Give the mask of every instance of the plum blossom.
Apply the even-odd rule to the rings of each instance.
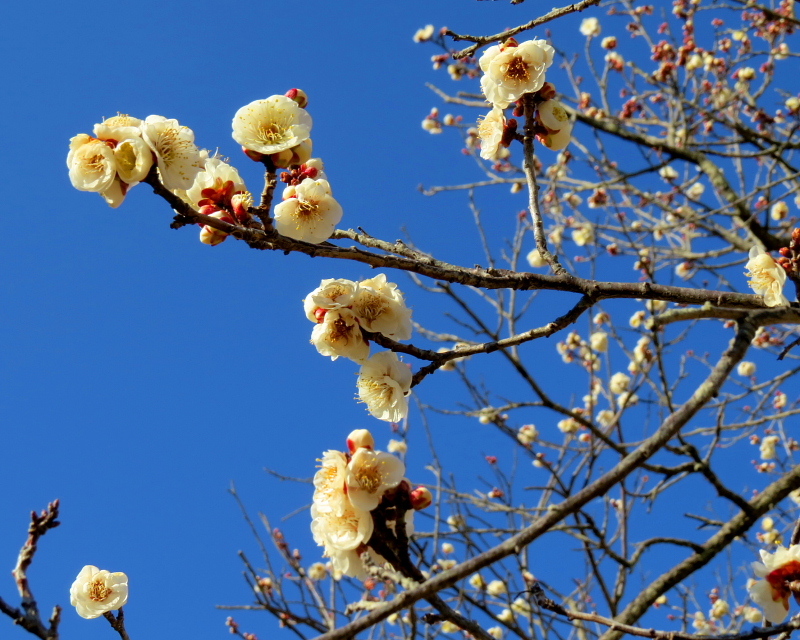
[[[354,508],[370,511],[377,507],[386,491],[397,486],[403,478],[405,471],[405,466],[401,460],[392,454],[376,451],[363,447],[357,449],[353,454],[347,467],[346,475],[347,497]]]
[[[771,256],[758,247],[754,246],[750,249],[748,262],[746,264],[746,274],[750,279],[748,283],[755,293],[762,296],[767,307],[788,305],[789,301],[782,292],[786,279],[786,273],[774,260]]]
[[[312,125],[312,117],[288,96],[274,95],[266,99],[257,100],[239,109],[233,118],[233,139],[246,149],[268,155],[283,152],[299,145],[309,138]]]
[[[153,163],[152,154],[150,149],[141,137],[131,137],[121,141],[114,150],[114,154],[117,173],[120,180],[130,186],[134,185],[142,181],[148,174]]]
[[[317,323],[317,314],[322,310],[338,309],[348,307],[352,304],[358,290],[358,284],[352,281],[344,279],[324,279],[318,288],[307,295],[304,301],[304,310],[308,319]]]
[[[363,364],[369,356],[370,345],[365,339],[355,314],[350,309],[343,308],[329,310],[314,328],[312,332],[311,341],[321,355],[329,355],[333,361],[342,356]]]
[[[290,238],[316,244],[329,238],[343,214],[342,206],[332,197],[330,185],[327,180],[306,178],[296,187],[289,186],[284,196],[284,200],[275,207],[274,214],[276,227],[279,233]]]
[[[793,545],[788,548],[779,547],[772,554],[764,550],[760,550],[761,562],[754,562],[751,566],[758,580],[752,582],[748,587],[749,594],[753,601],[763,609],[765,618],[771,623],[776,624],[782,622],[788,614],[789,609],[790,583],[800,579],[800,545]]]
[[[76,189],[84,191],[104,192],[112,186],[116,173],[116,167],[113,149],[109,144],[85,134],[80,134],[70,139],[70,149],[67,159],[67,165],[71,182]]]
[[[435,29],[434,25],[429,24],[424,27],[417,30],[414,34],[412,38],[415,43],[425,42],[430,40],[433,37]]]
[[[78,615],[87,619],[94,619],[109,611],[119,609],[126,604],[128,597],[128,577],[123,572],[116,572],[112,573],[87,564],[80,572],[70,588],[70,599],[71,605],[76,607]]]
[[[362,402],[366,403],[368,411],[377,419],[395,423],[405,418],[408,413],[408,404],[407,395],[409,394],[412,380],[412,374],[408,365],[400,361],[395,353],[390,350],[373,355],[361,368],[357,383],[359,397]]]
[[[532,93],[541,89],[545,81],[545,72],[552,64],[555,51],[545,40],[535,39],[518,44],[512,38],[502,44],[489,47],[479,59],[479,65],[484,74],[481,79],[481,87],[486,98],[496,107],[504,109],[527,93]]]
[[[737,374],[741,376],[748,377],[753,376],[756,371],[756,364],[750,361],[741,361],[737,367]]]
[[[581,34],[587,37],[599,36],[601,32],[601,27],[598,18],[594,17],[590,17],[582,20],[579,29]]]
[[[207,204],[230,207],[233,195],[247,192],[246,185],[235,168],[218,156],[212,156],[205,159],[202,170],[197,173],[191,186],[185,191],[186,201],[194,207],[198,208]]]
[[[496,160],[498,156],[501,146],[505,124],[505,119],[503,110],[495,106],[484,118],[478,121],[478,135],[481,142],[480,157],[487,160]]]
[[[412,330],[411,319],[411,310],[406,307],[403,295],[394,283],[387,282],[385,274],[379,274],[372,278],[359,282],[358,290],[352,304],[352,309],[362,327],[367,331],[380,333],[395,340],[406,340],[410,338]]]
[[[181,126],[177,119],[168,119],[162,116],[149,115],[141,125],[142,137],[154,154],[162,183],[169,189],[187,189],[191,187],[198,172],[202,169],[203,163],[201,153],[194,143],[194,132],[186,126]]]

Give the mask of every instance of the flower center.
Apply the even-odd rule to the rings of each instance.
[[[376,319],[389,307],[380,295],[374,294],[364,293],[359,301],[358,307],[356,314],[369,323],[373,322]]]
[[[790,592],[788,584],[792,582],[800,579],[800,561],[796,560],[791,560],[768,574],[766,578],[772,589],[772,597],[773,601],[787,603]]]
[[[180,139],[178,128],[169,128],[162,131],[159,136],[157,146],[159,155],[165,164],[169,164],[184,155],[192,143],[185,140]]]
[[[258,131],[259,139],[264,142],[270,144],[274,144],[282,140],[285,135],[285,130],[272,121],[266,124],[259,124]]]
[[[329,340],[334,343],[342,341],[346,344],[349,343],[350,337],[350,329],[345,319],[339,318],[332,323],[333,325],[329,335]]]
[[[98,579],[92,582],[89,588],[89,597],[92,601],[101,602],[107,599],[112,592],[112,590],[105,585],[103,581]]]
[[[525,61],[519,57],[513,57],[509,63],[505,74],[508,79],[515,80],[520,80],[527,81],[529,78],[529,68]]]
[[[375,493],[382,484],[381,475],[376,465],[374,464],[365,464],[356,472],[355,477],[360,487],[366,492],[371,494]]]
[[[316,220],[320,218],[321,213],[319,209],[318,203],[301,200],[298,199],[298,203],[293,214],[294,219],[298,222],[298,228],[301,221]]]

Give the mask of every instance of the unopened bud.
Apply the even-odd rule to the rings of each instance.
[[[503,42],[501,46],[501,50],[504,50],[508,48],[516,47],[518,46],[518,42],[512,37],[510,37]]]
[[[429,489],[423,487],[419,487],[410,492],[410,498],[413,509],[418,511],[426,508],[432,504],[433,496]]]
[[[375,442],[373,437],[369,430],[365,429],[357,429],[350,433],[347,438],[347,445],[350,452],[354,454],[357,449],[362,448],[373,450],[375,445]]]
[[[554,99],[556,95],[556,91],[554,85],[548,82],[545,82],[541,89],[537,92],[539,96],[543,100],[549,100]]]
[[[252,195],[248,192],[241,192],[233,195],[231,199],[231,205],[236,218],[240,221],[246,221],[249,217],[249,208],[252,204]]]
[[[314,310],[314,314],[317,324],[321,324],[323,322],[328,310],[323,308],[318,308]]]
[[[308,104],[308,96],[302,89],[293,88],[286,92],[285,96],[296,102],[301,108],[305,108]]]

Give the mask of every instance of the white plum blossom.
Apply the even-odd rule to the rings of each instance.
[[[71,182],[76,189],[84,191],[103,192],[112,187],[116,173],[116,167],[113,148],[106,142],[93,138],[87,134],[80,134],[70,139],[70,149],[67,159],[67,165]]]
[[[750,249],[748,262],[746,264],[746,274],[750,279],[748,283],[755,293],[762,296],[767,307],[788,305],[789,301],[782,292],[786,279],[786,272],[774,260],[771,256],[758,247],[754,246]]]
[[[103,140],[112,140],[118,142],[132,138],[141,138],[141,125],[143,121],[141,119],[124,114],[119,114],[110,118],[104,119],[102,123],[95,124],[93,131],[96,138]]]
[[[609,390],[613,393],[618,395],[623,393],[628,390],[631,379],[626,373],[618,372],[613,374],[609,382]]]
[[[538,118],[542,125],[553,131],[558,131],[570,125],[569,115],[559,101],[554,99],[550,99],[541,103],[538,108]]]
[[[86,565],[80,572],[70,588],[70,601],[80,616],[87,619],[97,618],[107,612],[118,609],[126,604],[128,597],[128,578],[125,573],[119,572],[112,573],[92,565]]]
[[[591,334],[590,339],[590,343],[592,350],[603,353],[608,351],[608,333],[600,331]]]
[[[235,168],[216,155],[206,158],[202,170],[197,173],[191,186],[185,193],[187,202],[195,208],[209,203],[231,205],[231,199],[234,194],[247,192],[246,185]]]
[[[486,585],[486,590],[489,595],[494,597],[498,597],[507,593],[507,587],[504,581],[498,580],[493,580]]]
[[[288,97],[279,95],[274,95],[266,99],[257,100],[239,109],[233,118],[233,139],[247,149],[260,153],[269,155],[288,150],[299,145],[309,138],[313,120],[306,110],[301,108],[295,101]]]
[[[428,41],[433,37],[435,29],[434,25],[429,24],[424,27],[417,30],[412,38],[415,43],[425,42]]]
[[[328,508],[326,504],[314,502],[311,508],[312,523],[311,528],[314,540],[318,546],[325,547],[325,557],[329,557],[335,570],[343,574],[359,578],[366,578],[366,572],[357,550],[368,541],[372,534],[374,526],[370,512],[355,509],[349,503],[342,513],[338,514]]]
[[[321,463],[317,472],[314,477],[313,482],[315,489],[313,498],[315,503],[325,503],[326,507],[336,514],[343,514],[348,504],[346,495],[344,491],[347,461],[345,454],[335,450],[327,450],[319,461]]]
[[[308,319],[317,323],[317,313],[321,310],[328,310],[348,307],[352,304],[358,289],[358,284],[350,280],[344,279],[324,279],[318,288],[307,295],[304,301],[304,310]]]
[[[793,545],[788,548],[779,547],[772,554],[764,550],[760,550],[761,562],[754,562],[751,566],[758,580],[752,582],[748,587],[749,595],[755,603],[762,608],[766,619],[771,623],[776,624],[782,622],[788,614],[789,610],[790,583],[800,579],[800,545]]]
[[[789,208],[787,203],[783,201],[780,201],[773,204],[770,209],[770,216],[772,220],[779,221],[784,219],[788,216]]]
[[[405,466],[401,460],[395,456],[385,452],[374,451],[366,448],[359,448],[353,454],[348,464],[346,472],[347,497],[354,508],[367,511],[375,509],[381,501],[386,490],[396,487],[403,479],[405,472]]]
[[[355,315],[349,308],[327,310],[322,321],[313,328],[311,341],[317,349],[320,354],[330,356],[333,361],[342,356],[362,364],[369,356],[370,347],[363,335],[361,328]]]
[[[152,152],[145,142],[141,137],[131,137],[121,141],[114,150],[116,169],[119,179],[127,184],[132,186],[142,181],[148,174],[153,163]]]
[[[379,274],[374,277],[359,282],[359,287],[352,305],[352,309],[364,330],[380,333],[395,340],[406,340],[410,338],[412,330],[411,317],[411,310],[406,307],[403,295],[394,283],[387,282],[385,274]]]
[[[577,246],[584,246],[588,244],[592,244],[594,241],[594,226],[588,223],[580,225],[573,229],[571,233],[572,239]]]
[[[546,261],[541,254],[538,249],[533,249],[527,254],[526,259],[529,265],[533,268],[540,268],[548,265]]]
[[[316,244],[328,239],[343,216],[342,206],[332,197],[330,185],[327,180],[306,178],[298,185],[291,188],[290,195],[274,208],[275,225],[279,233],[290,238]]]
[[[478,135],[481,141],[480,150],[480,157],[487,160],[497,160],[499,152],[501,148],[500,144],[502,139],[505,125],[505,119],[503,110],[495,106],[487,115],[478,121]]]
[[[522,444],[526,446],[533,444],[538,437],[539,433],[537,428],[532,424],[527,424],[520,427],[517,433],[517,440]]]
[[[191,187],[196,175],[203,165],[203,159],[200,151],[194,143],[194,132],[186,126],[181,126],[177,119],[168,119],[162,116],[149,115],[141,125],[142,137],[155,155],[161,180],[167,189],[187,189]]]
[[[412,373],[408,365],[400,361],[395,353],[391,351],[385,351],[374,355],[362,365],[357,382],[358,393],[361,401],[365,403],[371,415],[380,420],[395,423],[405,418],[408,413],[408,403],[407,396],[410,391],[412,379]]]
[[[579,30],[581,34],[587,37],[594,36],[599,36],[601,32],[601,27],[598,18],[594,17],[590,17],[583,19],[580,25]]]
[[[486,98],[496,107],[504,109],[527,93],[532,93],[541,89],[545,81],[545,73],[552,63],[555,51],[545,40],[539,39],[527,41],[518,44],[510,38],[504,44],[491,46],[485,51],[479,60],[480,67],[484,74],[481,79],[481,87]]]
[[[780,440],[779,436],[773,435],[769,435],[761,439],[760,446],[760,456],[761,460],[773,460],[777,458],[777,445],[779,444]]]
[[[737,374],[741,376],[748,377],[753,376],[757,370],[756,364],[750,361],[741,361],[737,367]]]

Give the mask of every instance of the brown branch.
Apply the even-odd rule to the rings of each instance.
[[[453,58],[458,59],[473,55],[481,46],[491,43],[504,40],[524,31],[529,30],[558,18],[572,13],[579,12],[593,5],[599,4],[600,0],[583,0],[560,8],[553,9],[548,13],[527,23],[491,36],[480,36],[460,35],[448,29],[445,34],[455,41],[469,40],[474,44],[458,52],[453,53]]]
[[[103,617],[108,620],[114,630],[118,632],[122,640],[131,640],[124,626],[124,613],[122,608],[119,608],[116,618],[110,611],[104,613]]]
[[[743,358],[755,334],[756,324],[748,319],[741,321],[736,336],[704,382],[698,387],[688,401],[669,415],[659,428],[615,467],[593,482],[559,504],[555,505],[533,524],[496,546],[458,565],[431,578],[419,586],[400,594],[391,602],[338,629],[319,636],[315,640],[346,640],[373,626],[393,613],[409,607],[418,600],[439,592],[471,574],[504,558],[515,554],[594,498],[605,494],[616,484],[624,479],[662,448],[709,400],[715,396],[738,362]],[[795,472],[800,475],[800,466]]]
[[[28,537],[19,554],[16,565],[12,571],[21,599],[21,609],[13,607],[0,598],[0,611],[13,619],[15,623],[43,640],[57,640],[61,609],[56,605],[46,627],[42,621],[39,610],[28,580],[27,573],[36,552],[39,539],[48,531],[60,525],[58,521],[59,501],[56,500],[48,504],[47,508],[39,514],[31,511],[31,520],[28,530]]]

